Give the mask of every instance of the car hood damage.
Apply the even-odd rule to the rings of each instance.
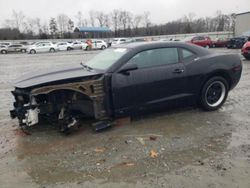
[[[105,107],[104,101],[106,93],[105,92],[105,85],[104,74],[84,67],[78,66],[79,67],[64,68],[51,70],[49,71],[26,75],[14,82],[15,90],[11,92],[14,95],[15,101],[13,105],[14,109],[9,112],[12,118],[18,117],[20,126],[31,126],[39,123],[40,118],[57,120],[59,126],[62,131],[68,130],[71,126],[76,125],[80,116],[89,117],[93,117],[98,120],[102,120],[107,118],[107,111]]]
[[[74,67],[68,68],[66,67],[58,69],[59,68],[47,71],[49,70],[47,70],[25,75],[13,81],[13,86],[17,88],[26,88],[33,87],[41,85],[45,85],[50,83],[55,82],[72,79],[81,78],[85,78],[91,76],[95,76],[103,74],[92,70],[90,71],[85,69],[81,66],[76,66]]]

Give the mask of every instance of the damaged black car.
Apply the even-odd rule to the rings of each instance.
[[[100,125],[104,122],[111,122],[116,118],[128,116],[156,109],[166,109],[173,105],[187,102],[190,103],[198,103],[204,109],[209,111],[216,110],[222,106],[226,99],[229,91],[235,87],[240,80],[242,69],[242,63],[238,54],[216,54],[206,49],[190,44],[178,42],[142,42],[140,43],[132,43],[114,47],[105,50],[84,64],[80,64],[76,67],[32,74],[26,76],[18,79],[14,83],[15,90],[11,92],[15,98],[14,107],[10,112],[12,118],[18,118],[20,127],[28,127],[37,124],[44,118],[50,119],[58,123],[61,131],[65,131],[76,124],[81,118],[93,118],[97,122],[93,125]]]

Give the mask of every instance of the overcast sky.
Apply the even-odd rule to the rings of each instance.
[[[41,18],[42,22],[46,21],[51,17],[56,17],[58,14],[63,13],[74,19],[77,12],[82,11],[87,17],[90,10],[95,10],[102,11],[107,13],[114,9],[124,9],[129,11],[135,14],[141,14],[145,11],[149,11],[151,13],[150,18],[153,23],[166,23],[166,22],[181,18],[183,16],[191,12],[195,13],[196,17],[213,16],[217,10],[221,10],[224,13],[238,13],[243,12],[250,11],[250,0],[0,0],[0,25],[3,26],[4,20],[10,18],[12,13],[12,10],[21,11],[25,14],[26,17],[37,17]]]

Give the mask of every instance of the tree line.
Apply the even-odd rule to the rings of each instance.
[[[42,39],[65,38],[78,38],[121,37],[135,37],[140,36],[163,35],[173,34],[196,33],[206,32],[225,31],[234,31],[235,23],[235,14],[227,15],[218,10],[213,17],[196,17],[195,13],[190,13],[177,20],[161,24],[153,24],[150,18],[150,12],[147,11],[140,14],[135,15],[128,11],[116,9],[108,13],[105,13],[101,11],[90,11],[86,17],[80,10],[74,17],[74,19],[65,14],[60,14],[55,17],[51,18],[46,22],[42,22],[40,18],[30,18],[25,16],[23,12],[13,10],[10,19],[6,19],[4,22],[4,27],[0,29],[0,40],[31,39]],[[107,27],[111,29],[111,32],[107,33],[83,33],[79,32],[79,27]]]

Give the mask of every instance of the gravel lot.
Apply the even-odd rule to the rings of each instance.
[[[82,122],[81,128],[68,136],[61,135],[56,128],[50,125],[35,126],[30,131],[30,135],[24,134],[19,128],[16,120],[10,120],[9,111],[12,107],[13,98],[10,93],[12,89],[11,81],[26,73],[33,72],[40,69],[49,69],[53,67],[70,66],[85,61],[98,52],[69,51],[50,54],[14,54],[0,55],[0,92],[1,96],[0,119],[0,187],[23,187],[27,188],[32,187],[120,187],[185,187],[199,188],[204,187],[213,188],[217,187],[248,188],[250,184],[250,84],[250,61],[243,60],[244,67],[241,80],[237,87],[229,93],[228,100],[220,110],[213,112],[205,112],[195,107],[180,109],[173,109],[167,112],[157,113],[133,119],[131,124],[117,127],[101,133],[93,133],[86,122]],[[211,49],[220,53],[239,53],[239,50]]]

